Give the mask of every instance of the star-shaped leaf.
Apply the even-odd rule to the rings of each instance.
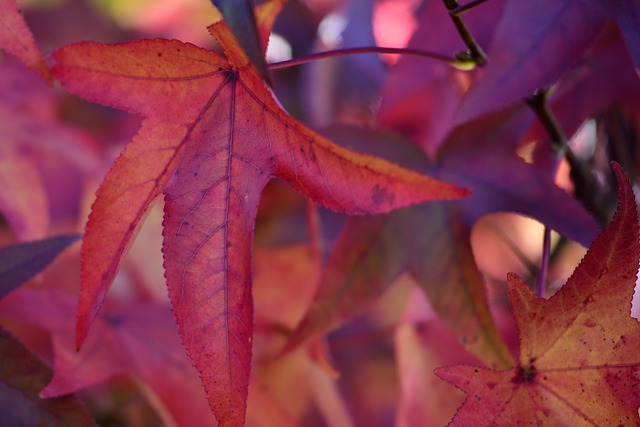
[[[440,368],[435,373],[464,391],[468,396],[450,424],[464,426],[513,425],[527,419],[531,425],[561,425],[582,426],[605,425],[640,425],[640,357],[637,350],[640,343],[640,326],[637,320],[630,317],[631,303],[637,275],[640,252],[637,208],[631,187],[620,165],[613,164],[619,187],[618,209],[611,223],[595,241],[564,287],[548,300],[535,297],[524,281],[514,274],[508,276],[509,297],[518,326],[520,338],[520,353],[517,365],[511,369],[501,371],[465,365]]]
[[[260,193],[269,179],[276,175],[313,200],[332,209],[354,214],[385,212],[425,200],[454,198],[468,194],[464,190],[407,170],[383,160],[343,149],[302,125],[281,108],[222,21],[210,28],[227,56],[176,41],[158,40],[112,45],[81,43],[54,51],[54,74],[68,90],[94,101],[135,112],[146,117],[137,135],[121,154],[98,191],[83,241],[83,281],[78,315],[77,344],[81,345],[125,254],[150,203],[164,190],[165,196],[164,242],[163,247],[167,285],[184,345],[200,373],[211,404],[221,425],[240,425],[243,421],[251,357],[252,324],[251,273],[251,242]]]

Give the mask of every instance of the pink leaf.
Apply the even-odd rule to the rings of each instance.
[[[71,296],[55,291],[37,291],[21,289],[8,296],[0,302],[0,317],[36,325],[50,332],[52,337],[55,374],[49,384],[40,393],[42,397],[50,398],[71,393],[101,382],[117,374],[130,373],[137,376],[152,394],[151,403],[156,405],[160,414],[168,414],[167,425],[175,423],[181,426],[204,425],[214,425],[215,421],[202,392],[202,386],[190,361],[184,354],[173,317],[166,305],[155,303],[138,303],[115,310],[104,310],[97,319],[94,332],[79,352],[75,350],[73,340],[75,301]]]
[[[5,50],[16,57],[26,65],[37,73],[49,83],[53,82],[48,66],[36,44],[32,34],[25,21],[17,5],[15,0],[0,0],[0,48]]]

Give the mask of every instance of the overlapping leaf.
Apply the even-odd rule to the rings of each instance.
[[[0,212],[10,225],[18,240],[25,241],[42,238],[46,235],[49,225],[49,210],[47,197],[42,179],[35,161],[27,156],[22,155],[7,144],[0,151],[0,208]],[[4,127],[0,123],[0,128]]]
[[[632,56],[637,63],[639,49],[638,42],[638,6],[632,1],[568,0],[548,0],[533,2],[522,0],[510,0],[506,5],[495,32],[494,40],[488,51],[489,62],[481,77],[472,85],[457,115],[458,123],[499,109],[528,97],[538,89],[551,87],[583,57],[609,18],[616,17]],[[477,7],[478,14],[484,12]]]
[[[434,373],[435,369],[447,363],[464,364],[476,364],[478,360],[465,350],[457,338],[445,324],[435,314],[431,306],[426,300],[420,289],[414,288],[402,319],[396,329],[394,339],[395,357],[400,387],[397,410],[396,425],[404,427],[437,426],[444,426],[453,416],[465,397],[464,393],[440,380]],[[504,307],[492,305],[492,312],[502,335],[509,344],[509,348],[513,350],[517,339],[517,331],[510,312]]]
[[[81,237],[77,234],[71,235],[64,235],[27,243],[13,245],[0,248],[0,298],[1,298],[20,285],[43,270],[56,256],[70,244]]]
[[[251,280],[251,241],[260,192],[271,176],[281,177],[306,196],[327,207],[353,214],[383,212],[425,200],[465,196],[465,191],[369,156],[348,151],[320,136],[285,114],[222,22],[210,29],[225,50],[226,57],[188,44],[163,40],[146,41],[108,46],[89,42],[69,46],[54,52],[54,73],[67,89],[91,100],[145,115],[146,119],[136,137],[124,150],[97,193],[83,243],[83,284],[78,315],[77,344],[81,344],[148,206],[160,192],[165,191],[164,251],[166,276],[173,308],[187,352],[198,368],[216,416],[222,425],[239,425],[243,420],[251,357],[252,321]]]
[[[174,320],[166,305],[161,303],[137,303],[103,311],[96,322],[94,332],[79,352],[74,349],[73,338],[75,301],[73,297],[58,291],[38,291],[22,289],[6,297],[0,304],[0,316],[16,322],[26,322],[42,328],[51,334],[51,340],[54,353],[54,375],[41,384],[38,391],[43,398],[56,398],[97,384],[118,374],[132,374],[153,392],[151,400],[169,425],[189,426],[202,424],[210,425],[215,422],[202,391],[202,387],[189,360],[185,355],[177,333]]]
[[[0,328],[0,384],[0,420],[4,426],[67,426],[90,427],[97,426],[81,402],[71,395],[62,396],[52,399],[43,399],[38,396],[38,392],[50,379],[52,374],[50,368],[8,332]]]
[[[483,75],[472,88],[467,96],[459,114],[461,120],[503,107],[509,103],[518,101],[529,96],[539,87],[547,87],[555,82],[568,67],[573,65],[594,39],[607,16],[603,2],[591,0],[567,0],[563,1],[549,0],[534,2],[515,0],[507,3],[501,20],[495,34],[494,43],[489,51],[489,63]]]
[[[257,69],[264,80],[268,81],[267,66],[264,54],[267,46],[268,34],[260,34],[260,28],[257,24],[253,6],[251,0],[212,0],[212,2],[221,13],[225,21],[233,34],[248,57],[253,66]],[[273,13],[268,16],[277,16],[277,13]],[[284,2],[278,2],[280,7]],[[271,28],[272,24],[266,27]],[[271,1],[272,4],[276,2]]]
[[[571,135],[576,131],[586,118],[595,117],[612,108],[637,109],[639,105],[640,93],[640,81],[625,47],[620,33],[613,23],[607,25],[577,69],[559,81],[557,86],[550,96],[550,105],[562,128],[566,134]],[[544,141],[549,139],[544,129],[540,126],[535,128],[530,139]],[[615,79],[611,78],[612,72],[616,75]]]
[[[396,426],[416,427],[428,425],[438,426],[446,424],[464,398],[458,390],[451,388],[447,390],[441,386],[446,384],[433,375],[433,369],[449,361],[457,360],[453,363],[472,363],[473,358],[464,349],[446,326],[436,319],[418,324],[402,324],[397,327],[394,338],[395,356],[400,382],[400,390]]]
[[[50,99],[45,95],[40,97],[44,85],[40,79],[25,70],[18,62],[5,59],[0,65],[0,76],[6,84],[0,87],[0,130],[4,138],[3,142],[0,146],[0,211],[19,241],[28,241],[45,237],[49,226],[50,219],[47,195],[42,176],[33,153],[32,144],[39,142],[39,137],[46,130],[50,137],[56,126],[47,126],[46,120],[41,113],[43,107],[48,106]]]
[[[586,426],[599,425],[640,425],[638,410],[640,406],[640,358],[637,349],[640,344],[640,325],[630,314],[640,255],[638,216],[632,189],[620,166],[613,164],[619,188],[618,209],[612,222],[596,240],[565,286],[548,300],[535,297],[525,283],[515,273],[508,276],[509,296],[520,334],[520,352],[517,367],[501,371],[471,366],[454,366],[437,369],[437,375],[461,388],[468,396],[450,424],[463,426],[514,425],[526,419],[529,424]]]
[[[49,68],[42,54],[36,44],[33,35],[29,29],[17,5],[15,0],[0,0],[0,11],[2,11],[0,18],[0,49],[5,50],[16,57],[48,82],[51,83],[52,79]]]
[[[471,227],[483,214],[499,211],[517,212],[537,219],[569,238],[588,245],[598,232],[597,224],[575,199],[557,187],[551,179],[518,157],[511,151],[519,139],[519,133],[532,118],[525,110],[517,109],[459,127],[450,136],[443,148],[437,173],[449,180],[472,188],[473,195],[465,200],[425,204],[397,211],[385,216],[349,219],[329,259],[318,294],[308,314],[291,338],[290,349],[310,336],[329,330],[362,310],[377,297],[404,271],[409,272],[424,289],[438,313],[453,330],[469,351],[489,365],[508,366],[511,358],[495,327],[488,308],[482,277],[475,264],[469,240]],[[414,160],[420,158],[420,154],[409,149],[405,156]],[[393,148],[396,155],[401,156],[401,146],[396,143]],[[375,141],[369,135],[366,141]]]
[[[50,88],[36,75],[32,73],[14,58],[6,57],[0,63],[0,79],[3,83],[0,87],[0,133],[2,140],[0,147],[0,212],[11,228],[18,241],[27,241],[45,238],[52,220],[58,219],[61,211],[68,212],[74,208],[72,204],[61,207],[65,202],[78,199],[88,178],[100,172],[102,168],[95,151],[86,136],[59,121],[56,115],[56,98]]]
[[[614,10],[618,25],[625,39],[626,44],[635,64],[636,70],[640,70],[640,5],[633,0],[623,0],[619,1],[612,1],[612,5]]]
[[[401,133],[413,139],[429,157],[434,156],[454,126],[454,112],[458,109],[469,84],[476,74],[456,69],[445,63],[410,55],[401,56],[397,64],[390,73],[385,85],[377,119],[380,125]],[[452,21],[442,0],[426,0],[421,8],[418,27],[407,47],[448,55],[467,50]],[[492,0],[481,5],[464,15],[465,24],[478,42],[484,46],[488,45],[496,27],[505,2],[501,0]]]

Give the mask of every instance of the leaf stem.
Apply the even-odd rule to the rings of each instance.
[[[559,124],[555,116],[550,110],[547,102],[549,91],[547,90],[539,90],[532,96],[525,100],[528,106],[532,109],[550,137],[552,142],[552,146],[557,154],[560,156],[564,156],[575,157],[568,146],[568,139]]]
[[[437,53],[415,49],[405,48],[397,48],[372,46],[370,47],[361,47],[349,48],[320,52],[307,55],[289,60],[268,64],[268,69],[273,70],[280,69],[299,65],[322,59],[357,54],[373,53],[382,54],[404,54],[424,57],[441,61],[454,66],[462,66],[464,61],[457,58]]]
[[[571,157],[573,154],[568,145],[568,140],[557,120],[555,116],[548,107],[548,90],[541,90],[525,100],[526,104],[533,110],[545,129],[552,142],[552,148],[556,154],[556,158],[551,173],[555,179],[559,167],[560,159],[564,156]],[[537,280],[537,297],[543,297],[545,292],[548,273],[551,250],[551,229],[545,225],[543,233],[543,237],[541,263]]]
[[[542,255],[540,263],[541,263],[537,280],[537,291],[536,293],[538,297],[543,298],[546,288],[551,250],[551,229],[545,225],[543,232]]]
[[[468,56],[479,66],[484,66],[487,62],[487,55],[477,42],[465,24],[461,16],[461,14],[478,4],[482,3],[487,0],[476,1],[461,7],[457,0],[443,0],[451,18],[455,26],[468,49]]]

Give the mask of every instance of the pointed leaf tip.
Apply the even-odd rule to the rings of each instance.
[[[523,280],[513,273],[508,275],[509,297],[517,323],[520,339],[519,365],[510,370],[494,371],[472,366],[454,366],[437,369],[436,375],[455,385],[467,394],[467,398],[452,420],[450,426],[467,426],[512,425],[524,419],[538,419],[545,425],[639,425],[638,411],[640,396],[637,392],[640,357],[637,352],[640,341],[640,327],[636,319],[630,317],[631,301],[636,281],[640,251],[638,216],[633,192],[629,181],[619,164],[611,163],[618,183],[618,208],[612,221],[593,243],[587,253],[566,284],[549,299],[537,298]]]
[[[211,30],[226,51],[226,59],[214,52],[176,41],[154,40],[108,45],[90,42],[67,46],[55,52],[54,74],[68,90],[87,99],[141,114],[146,117],[139,131],[117,159],[96,194],[82,245],[82,284],[76,328],[76,347],[81,345],[152,201],[164,191],[163,247],[165,274],[174,313],[187,352],[199,372],[211,405],[221,425],[241,425],[244,419],[252,356],[253,314],[251,287],[251,245],[260,194],[269,179],[279,176],[309,198],[334,210],[357,214],[379,213],[430,200],[450,199],[466,195],[467,191],[377,158],[344,149],[292,118],[282,108],[254,67],[248,67],[246,57],[225,25],[214,25]]]
[[[618,163],[612,160],[611,165],[618,184],[618,201],[616,213],[612,222],[618,217],[629,216],[636,216],[636,221],[630,221],[637,223],[637,212],[636,202],[633,190],[632,185],[622,166]],[[637,224],[634,228],[638,229]]]
[[[36,43],[32,33],[27,24],[15,0],[0,0],[0,9],[2,13],[0,16],[0,50],[4,50],[17,58],[32,70],[37,73],[50,85],[54,82],[47,63]]]

